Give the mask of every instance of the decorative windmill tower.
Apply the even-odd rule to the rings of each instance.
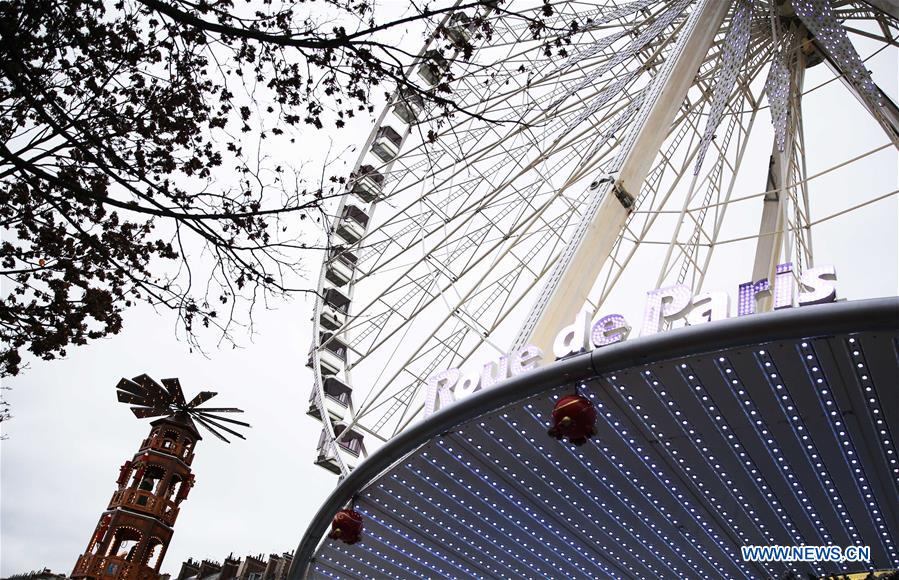
[[[199,407],[218,393],[203,390],[187,403],[178,379],[163,379],[161,385],[147,375],[143,374],[130,380],[122,378],[116,387],[119,402],[134,405],[130,408],[138,418],[161,417],[151,422],[151,431],[132,458],[121,466],[116,489],[91,538],[83,555],[79,557],[71,578],[146,580],[158,578],[160,567],[173,534],[173,528],[182,503],[195,483],[191,468],[196,442],[202,439],[194,421],[225,442],[230,442],[220,431],[245,439],[243,435],[221,423],[224,422],[249,427],[247,423],[213,414],[243,412],[236,408],[203,408]]]

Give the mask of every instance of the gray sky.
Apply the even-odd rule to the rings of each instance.
[[[225,445],[209,435],[199,445],[193,466],[198,483],[182,508],[162,571],[175,573],[186,557],[221,559],[233,551],[236,556],[292,550],[317,509],[337,481],[335,476],[312,464],[321,424],[306,416],[311,377],[305,363],[311,332],[311,301],[299,298],[272,311],[258,311],[254,340],[243,340],[244,348],[217,350],[209,343],[209,358],[190,352],[186,343],[176,341],[174,316],[143,306],[128,311],[121,335],[71,349],[67,359],[50,362],[36,361],[19,377],[3,381],[15,418],[2,426],[9,439],[0,444],[0,533],[2,540],[0,575],[47,567],[69,574],[115,488],[118,466],[133,455],[149,428],[148,422],[135,419],[125,405],[116,402],[114,387],[119,378],[147,373],[155,378],[179,377],[188,397],[204,388],[220,392],[214,406],[236,406],[246,410],[245,419],[253,424],[245,440]],[[837,265],[838,295],[851,299],[897,294],[897,202],[895,197],[814,228],[817,263]],[[884,136],[837,81],[811,94],[804,104],[810,174],[887,142]],[[887,150],[812,184],[813,220],[853,205],[854,192],[865,191],[865,199],[897,188],[896,151]],[[751,270],[751,244],[724,251],[707,288],[721,288],[734,295],[737,283],[748,280]],[[896,98],[897,54],[893,49],[875,57],[868,65],[885,90]],[[612,306],[639,321],[642,296],[655,282],[638,277],[622,280],[622,291],[639,298]],[[745,213],[735,212],[733,228],[757,228],[760,204],[748,203]],[[363,122],[333,136],[341,143],[364,140],[369,122]],[[757,185],[734,194],[754,193],[763,188],[767,157],[759,153]],[[809,71],[807,87],[832,77],[821,65]],[[309,271],[317,274],[318,255],[309,256]],[[330,135],[309,133],[324,147]],[[871,52],[860,45],[863,56]]]

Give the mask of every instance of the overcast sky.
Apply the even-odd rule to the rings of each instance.
[[[209,350],[209,358],[189,351],[188,345],[175,339],[176,323],[171,313],[142,306],[128,311],[121,335],[72,349],[65,361],[33,361],[21,376],[3,382],[15,418],[2,424],[8,439],[0,444],[0,508],[2,543],[0,575],[47,567],[68,574],[84,548],[115,487],[119,466],[133,455],[150,426],[134,418],[126,406],[116,402],[114,387],[119,378],[146,373],[157,379],[178,376],[188,398],[201,389],[220,392],[212,406],[238,406],[246,411],[245,417],[252,425],[246,440],[226,445],[208,435],[199,445],[193,467],[198,482],[181,511],[162,571],[176,573],[186,557],[220,559],[232,552],[237,556],[293,550],[317,509],[337,482],[335,476],[312,464],[321,424],[306,416],[311,378],[305,364],[311,333],[311,302],[300,298],[257,315],[255,336],[240,349]],[[839,296],[854,299],[897,294],[897,202],[895,196],[815,229],[815,250],[818,264],[837,264]],[[884,136],[837,81],[815,92],[804,107],[811,174],[887,142]],[[852,205],[853,193],[862,190],[868,198],[897,188],[896,151],[888,149],[813,185],[813,219]],[[751,263],[734,260],[716,269],[710,285],[731,292],[751,275]],[[883,87],[896,100],[896,50],[885,51],[868,64]],[[340,142],[364,141],[367,121],[337,135],[309,134],[323,148],[331,135]],[[643,296],[655,280],[636,279],[623,282],[631,295]],[[831,77],[823,65],[809,71],[807,87]],[[757,209],[734,218],[758,227]],[[767,164],[760,158],[758,184],[762,186]],[[317,272],[318,256],[309,255],[309,272]],[[621,308],[640,319],[632,304]]]

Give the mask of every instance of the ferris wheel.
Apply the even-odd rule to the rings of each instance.
[[[707,280],[715,250],[722,245],[725,220],[753,208],[753,233],[741,241],[754,247],[753,280],[774,276],[778,264],[791,262],[794,277],[813,265],[813,212],[804,128],[811,120],[802,116],[803,98],[817,88],[805,83],[806,70],[817,65],[828,70],[883,131],[883,151],[899,145],[899,110],[867,71],[865,59],[898,45],[899,4],[890,0],[637,0],[629,2],[551,2],[551,17],[543,5],[489,4],[450,13],[432,33],[407,77],[425,91],[446,82],[459,109],[452,117],[440,114],[414,90],[398,90],[365,143],[331,227],[332,250],[322,264],[309,364],[314,376],[309,414],[324,422],[316,463],[344,476],[372,445],[388,440],[422,416],[426,380],[435,372],[497,357],[527,343],[544,346],[584,308],[599,314],[635,267],[652,288],[681,283],[698,293]],[[884,192],[858,191],[852,208],[882,199]],[[477,49],[467,60],[455,47],[470,39]],[[765,165],[749,153],[762,136]],[[536,39],[529,10],[547,24]],[[479,37],[474,23],[487,20],[493,33]],[[855,48],[860,38],[867,44],[864,55]],[[654,259],[639,259],[651,247]]]

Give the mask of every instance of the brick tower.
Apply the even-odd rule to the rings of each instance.
[[[72,573],[71,578],[115,580],[156,580],[171,539],[181,504],[195,483],[191,468],[196,443],[201,439],[194,420],[224,441],[229,441],[217,430],[222,430],[242,438],[240,434],[222,425],[219,420],[249,427],[248,424],[214,415],[208,412],[242,412],[232,408],[203,409],[199,406],[217,393],[207,391],[199,393],[190,403],[186,402],[177,379],[164,379],[161,386],[145,374],[131,380],[123,379],[118,384],[118,397],[121,402],[138,405],[131,410],[140,418],[166,415],[151,422],[151,431],[132,458],[121,466],[116,482],[118,486],[97,525],[84,553],[79,557]]]

